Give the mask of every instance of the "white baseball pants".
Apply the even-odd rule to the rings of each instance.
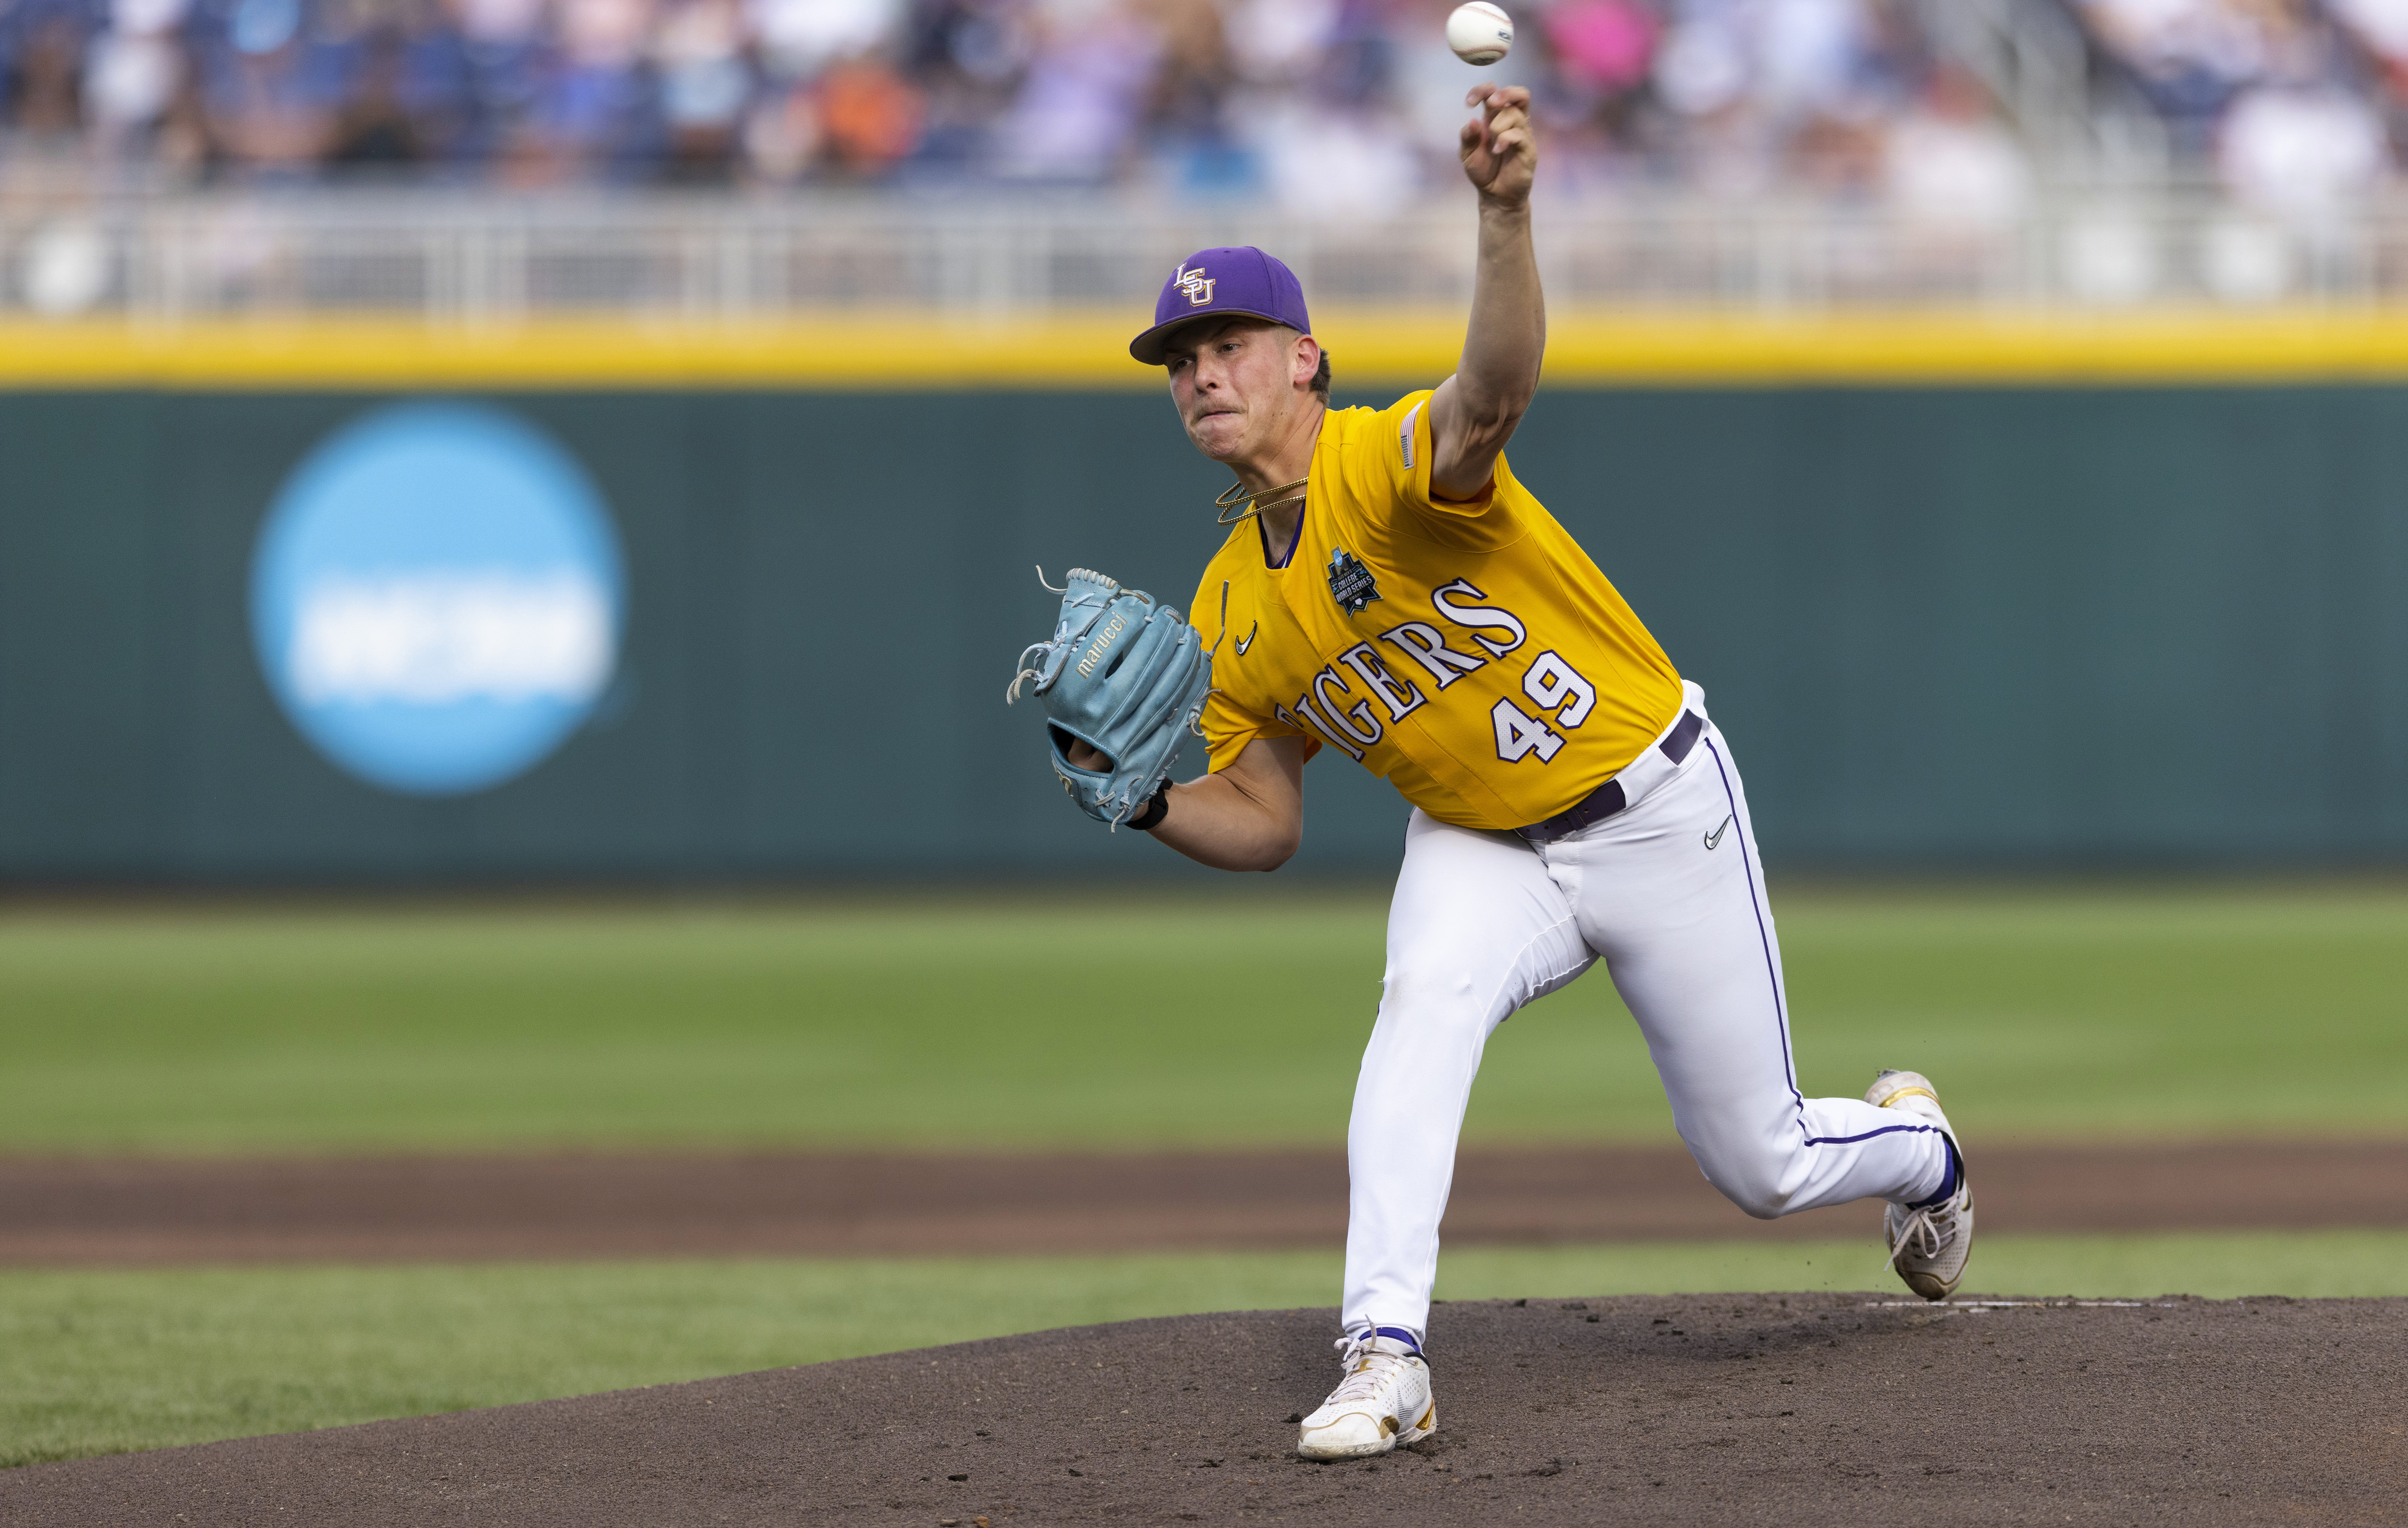
[[[1516,1008],[1570,982],[1600,958],[1644,1035],[1683,1139],[1708,1180],[1748,1214],[1765,1219],[1869,1197],[1915,1205],[1954,1188],[1947,1144],[1934,1127],[1853,1098],[1804,1099],[1795,1081],[1778,949],[1743,792],[1727,746],[1710,720],[1677,767],[1652,750],[1620,778],[1637,784],[1624,811],[1551,845],[1448,825],[1413,811],[1390,917],[1383,1001],[1359,1076],[1349,1132],[1351,1201],[1342,1320],[1350,1331],[1372,1324],[1425,1332],[1461,1121],[1487,1037]],[[1701,691],[1688,685],[1687,707],[1705,717]]]

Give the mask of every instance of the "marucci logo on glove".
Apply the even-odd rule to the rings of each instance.
[[[1125,617],[1115,614],[1111,620],[1109,626],[1098,634],[1091,645],[1087,654],[1078,666],[1079,675],[1091,678],[1111,644],[1125,628],[1127,623]]]

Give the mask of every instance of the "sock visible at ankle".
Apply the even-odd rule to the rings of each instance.
[[[1933,1194],[1922,1200],[1905,1203],[1905,1207],[1912,1209],[1926,1209],[1943,1205],[1955,1195],[1962,1179],[1963,1172],[1961,1156],[1952,1137],[1942,1132],[1941,1138],[1945,1149],[1946,1158],[1941,1185]]]
[[[1400,1346],[1412,1356],[1422,1357],[1421,1336],[1410,1329],[1392,1325],[1375,1325],[1367,1329],[1357,1328],[1354,1335],[1367,1339],[1383,1339],[1391,1345]]]

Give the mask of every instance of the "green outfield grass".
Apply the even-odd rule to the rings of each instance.
[[[0,1151],[277,1151],[731,1144],[926,1149],[1195,1147],[1338,1141],[1382,966],[1382,899],[1258,883],[1207,898],[813,901],[765,906],[7,912],[0,923]],[[1935,1076],[1968,1136],[2397,1133],[2407,1128],[2408,889],[2383,887],[2203,891],[1794,893],[1777,897],[1803,1084],[1813,1092],[1856,1092],[1879,1065],[1909,1065]],[[1492,1042],[1468,1127],[1474,1139],[1666,1138],[1666,1111],[1635,1031],[1600,971],[1516,1018]]]
[[[1215,1309],[1288,1307],[1333,1303],[1340,1267],[1331,1253],[890,1262],[756,1262],[0,1273],[0,1465],[589,1392],[1073,1324]],[[2137,1297],[2159,1293],[2336,1295],[2408,1293],[2408,1232],[2199,1236],[1987,1237],[1977,1251],[1973,1282],[1985,1291]],[[1886,1287],[1878,1249],[1856,1241],[1464,1250],[1445,1254],[1440,1292],[1454,1299],[1740,1290],[1901,1290]]]

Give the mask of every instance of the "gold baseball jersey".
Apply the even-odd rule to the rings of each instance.
[[[1226,769],[1255,737],[1292,735],[1337,749],[1393,783],[1406,799],[1440,821],[1490,831],[1531,825],[1572,806],[1630,762],[1678,717],[1683,682],[1668,657],[1593,561],[1499,461],[1483,496],[1461,503],[1432,497],[1429,481],[1432,438],[1426,390],[1382,409],[1329,410],[1314,450],[1298,541],[1283,567],[1255,519],[1239,523],[1206,569],[1191,614],[1212,652],[1213,689],[1202,712],[1211,771]]]

